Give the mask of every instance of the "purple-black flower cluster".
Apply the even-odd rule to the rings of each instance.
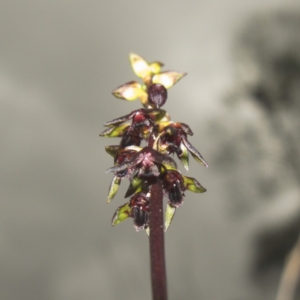
[[[188,171],[189,161],[189,152],[196,161],[208,166],[201,154],[190,143],[186,136],[194,134],[187,124],[171,121],[168,113],[160,108],[165,104],[168,94],[166,90],[187,74],[173,71],[161,72],[162,63],[158,62],[149,63],[136,54],[130,53],[130,61],[135,74],[142,79],[142,85],[134,80],[119,87],[112,92],[115,97],[130,101],[139,99],[144,107],[126,115],[105,123],[106,129],[99,135],[105,137],[121,137],[119,145],[106,146],[106,151],[114,158],[114,166],[106,171],[114,173],[109,189],[107,202],[111,201],[116,194],[123,178],[127,178],[130,183],[124,198],[130,197],[129,201],[118,208],[113,217],[112,224],[115,225],[128,218],[132,218],[136,229],[148,229],[149,223],[149,213],[150,191],[151,185],[159,181],[161,182],[165,198],[168,200],[165,217],[165,230],[170,225],[176,210],[183,202],[184,194],[186,190],[198,193],[207,191],[196,179],[182,175],[178,169],[175,161],[169,154],[175,154]]]

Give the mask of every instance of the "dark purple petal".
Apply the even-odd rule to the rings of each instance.
[[[115,126],[127,121],[133,117],[135,115],[136,111],[135,111],[131,112],[131,113],[121,117],[115,119],[111,121],[106,122],[106,123],[103,125],[107,127],[114,126]]]
[[[202,156],[198,150],[191,144],[189,142],[186,138],[187,137],[182,136],[182,141],[189,151],[195,160],[201,163],[205,166],[208,167],[208,165],[207,163]]]
[[[143,161],[144,157],[142,153],[140,152],[139,152],[132,156],[134,157],[128,161],[124,161],[124,162],[114,166],[110,168],[106,171],[106,173],[111,172],[119,172],[127,169],[132,168],[138,164]]]
[[[187,134],[192,136],[193,134],[192,130],[190,128],[187,124],[183,123],[180,123],[182,130]]]

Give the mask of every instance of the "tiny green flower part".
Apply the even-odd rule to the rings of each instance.
[[[132,218],[135,230],[145,229],[149,235],[149,220],[151,195],[150,191],[153,184],[161,184],[164,197],[167,201],[165,215],[165,231],[169,227],[174,217],[176,210],[183,204],[186,190],[197,193],[202,193],[207,190],[194,178],[185,176],[181,174],[174,159],[169,156],[175,154],[187,171],[189,167],[189,153],[197,161],[207,167],[208,166],[202,155],[187,139],[188,135],[192,136],[193,132],[187,124],[172,121],[169,113],[161,108],[165,103],[168,97],[167,90],[184,77],[186,73],[171,71],[161,71],[163,64],[157,61],[150,63],[140,56],[130,52],[129,59],[134,72],[143,82],[130,81],[116,88],[112,93],[115,97],[129,101],[140,100],[144,108],[135,110],[130,113],[114,119],[104,124],[106,128],[99,136],[113,138],[120,138],[119,144],[104,147],[106,151],[113,159],[114,165],[106,171],[114,174],[108,191],[107,204],[115,197],[123,180],[129,180],[129,186],[125,194],[125,198],[130,197],[129,201],[118,208],[113,216],[112,225],[116,225],[128,218]]]
[[[136,176],[131,179],[130,184],[127,191],[125,195],[125,198],[129,197],[136,193],[140,192],[149,188],[149,186],[148,182],[144,179],[137,176]]]
[[[131,206],[130,208],[129,203],[126,203],[118,208],[115,213],[112,219],[112,225],[114,226],[125,220],[129,217],[130,217],[131,213]]]
[[[176,207],[172,206],[168,203],[167,204],[165,215],[165,231],[167,231],[167,230],[170,225],[172,221],[176,211]]]
[[[195,193],[201,193],[206,192],[206,189],[194,178],[190,177],[182,176],[183,177],[184,185],[185,189],[191,191]]]
[[[163,63],[156,61],[151,63],[150,62],[149,66],[152,73],[153,74],[158,74],[161,70],[161,69],[164,65]]]
[[[99,135],[102,137],[122,137],[128,128],[129,128],[130,124],[121,124],[114,127],[110,127],[104,131]]]
[[[116,175],[115,174],[110,185],[107,199],[107,203],[109,203],[115,196],[119,188],[121,181],[121,177],[120,177]]]

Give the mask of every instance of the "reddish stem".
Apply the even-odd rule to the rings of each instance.
[[[149,239],[150,243],[150,256],[151,270],[152,292],[153,300],[167,300],[167,290],[166,269],[165,262],[164,239],[163,214],[163,198],[162,183],[158,180],[156,183],[152,184],[151,190],[150,203],[150,215],[149,219],[150,235]]]

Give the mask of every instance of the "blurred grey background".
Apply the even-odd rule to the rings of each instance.
[[[133,50],[149,61],[159,60],[165,63],[165,68],[187,72],[188,76],[171,89],[166,107],[173,120],[188,123],[194,132],[191,142],[203,155],[211,167],[206,169],[191,160],[189,175],[198,179],[209,191],[203,195],[187,193],[184,205],[178,211],[166,237],[168,283],[170,300],[262,300],[275,299],[285,258],[296,243],[300,227],[300,138],[300,6],[298,1],[289,0],[249,1],[228,0],[222,1],[171,0],[85,1],[28,1],[0,1],[0,122],[1,144],[0,237],[0,300],[95,300],[143,300],[151,299],[148,240],[144,232],[136,233],[130,220],[114,228],[110,226],[113,213],[123,203],[127,182],[123,182],[121,189],[110,205],[105,204],[111,176],[104,171],[114,163],[104,150],[104,146],[117,142],[97,136],[103,131],[103,123],[140,107],[139,102],[129,103],[114,98],[110,93],[116,87],[135,78],[128,61],[128,53]]]

